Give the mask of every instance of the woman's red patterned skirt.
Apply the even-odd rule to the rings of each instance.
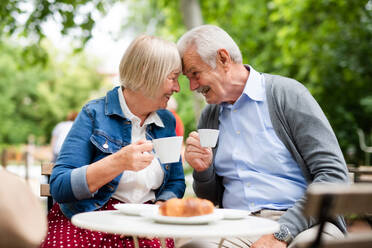
[[[74,226],[69,219],[67,219],[61,211],[59,205],[56,203],[49,212],[48,217],[48,232],[46,237],[41,246],[43,248],[56,247],[61,248],[86,247],[123,248],[135,247],[134,242],[132,237],[126,237],[120,238],[120,235],[112,234],[101,232],[92,231]],[[140,248],[161,248],[161,242],[156,238],[152,239],[140,238],[138,239]],[[114,205],[121,202],[118,200],[112,198],[98,211],[105,210],[115,210]],[[167,237],[166,242],[167,248],[174,248],[174,240]]]

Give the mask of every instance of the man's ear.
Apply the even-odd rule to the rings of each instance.
[[[229,54],[227,50],[222,48],[217,51],[217,58],[216,56],[217,63],[220,63],[225,69],[229,68],[229,67],[231,63],[231,59]]]

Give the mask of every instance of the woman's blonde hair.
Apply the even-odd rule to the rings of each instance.
[[[119,73],[121,85],[126,88],[136,91],[143,91],[144,95],[149,97],[153,97],[164,82],[167,76],[174,70],[182,70],[181,59],[175,44],[157,37],[145,35],[141,35],[134,40],[128,47],[121,60],[119,68]]]

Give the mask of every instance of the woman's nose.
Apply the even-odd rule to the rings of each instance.
[[[180,86],[178,80],[174,83],[173,87],[173,91],[178,92],[180,91]]]

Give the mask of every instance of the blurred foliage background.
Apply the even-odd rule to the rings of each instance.
[[[372,146],[372,0],[248,0],[244,1],[232,0],[189,0],[200,9],[203,23],[219,25],[231,35],[241,49],[245,63],[252,65],[258,71],[291,77],[303,83],[312,93],[322,107],[335,131],[348,163],[363,163],[364,155],[360,149],[356,129],[361,128],[367,136],[367,143]],[[82,52],[84,45],[90,38],[96,15],[105,15],[110,7],[119,0],[102,1],[98,0],[39,0],[29,1],[1,0],[0,7],[0,96],[0,144],[14,144],[26,142],[27,135],[31,133],[38,137],[39,143],[48,143],[52,127],[65,116],[70,109],[78,109],[91,95],[91,91],[97,91],[102,87],[103,78],[95,69],[95,64]],[[129,31],[138,34],[144,32],[158,35],[175,42],[187,29],[186,20],[197,17],[185,12],[183,4],[189,1],[177,0],[128,0],[123,2],[128,6],[129,14],[122,26],[122,35]],[[53,51],[50,45],[43,43],[45,36],[41,25],[50,18],[60,22],[63,34],[73,36],[76,40],[73,53],[59,60],[58,51]],[[201,105],[195,105],[196,98],[188,89],[188,83],[185,77],[180,76],[181,92],[175,96],[179,104],[179,113],[185,124],[186,134],[195,129],[198,109]],[[19,16],[24,16],[25,7],[31,6],[31,10],[21,23]],[[27,37],[27,44],[12,42]]]

